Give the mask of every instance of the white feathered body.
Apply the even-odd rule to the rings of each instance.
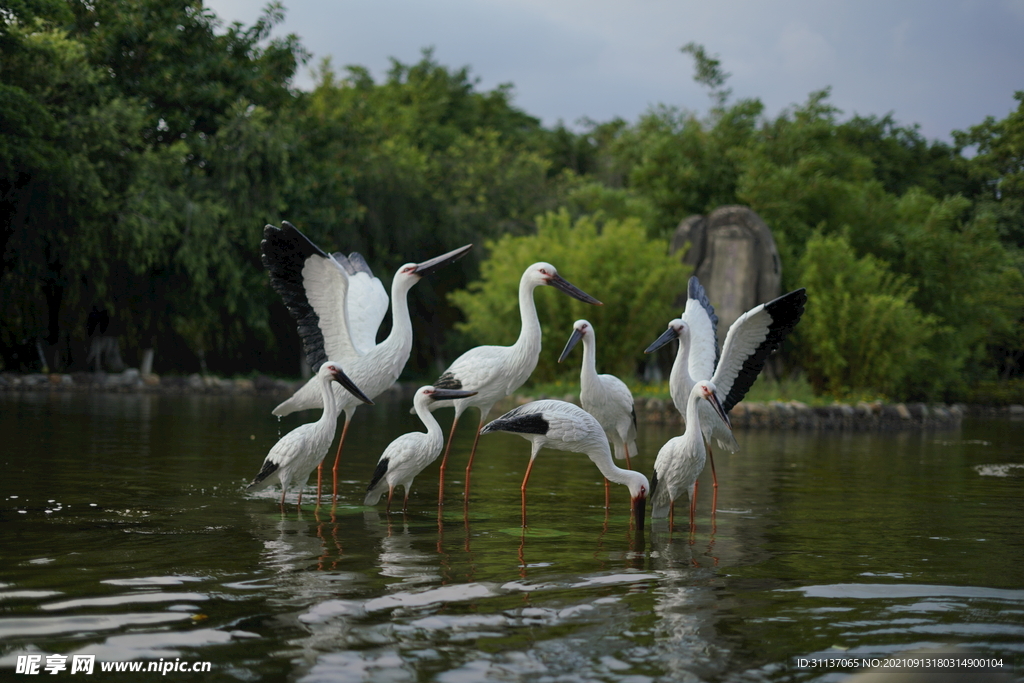
[[[484,428],[484,432],[497,431],[508,431],[524,437],[533,444],[531,460],[543,447],[586,454],[610,482],[627,485],[632,496],[645,495],[650,486],[646,477],[641,473],[617,467],[613,462],[608,440],[603,428],[595,417],[580,407],[564,401],[545,399],[525,404],[510,411],[497,419]],[[544,433],[531,433],[515,427],[516,423],[529,423],[532,417],[541,420],[547,425]]]
[[[437,401],[428,406],[431,411],[447,407],[455,407],[457,417],[470,407],[478,407],[481,411],[481,423],[485,420],[494,404],[513,393],[527,381],[538,363],[542,342],[541,329],[533,296],[538,283],[529,279],[529,268],[521,279],[518,293],[521,318],[521,330],[519,338],[512,346],[483,345],[469,350],[456,359],[442,374],[433,385],[439,388],[451,388],[478,392],[475,396],[464,399]]]
[[[582,336],[584,352],[580,378],[581,382],[580,400],[581,406],[597,420],[614,449],[614,454],[617,459],[625,459],[627,446],[630,457],[637,456],[636,437],[636,418],[632,394],[624,382],[611,374],[598,374],[596,370],[596,339],[592,325],[584,321],[577,321],[577,325],[585,322],[588,330]]]
[[[268,470],[274,470],[261,478],[259,474],[248,489],[254,491],[279,482],[284,494],[293,483],[301,487],[324,458],[334,439],[340,407],[333,397],[332,389],[333,383],[327,373],[328,367],[326,363],[314,378],[321,393],[321,404],[326,405],[323,414],[316,422],[304,424],[287,433],[273,446],[263,462],[260,474]]]
[[[669,390],[674,404],[685,420],[688,399],[696,383],[703,380],[716,381],[717,343],[715,327],[707,310],[699,300],[690,297],[687,302],[682,318],[689,328],[690,333],[688,343],[680,339],[676,360],[670,372]],[[698,409],[701,418],[702,434],[710,444],[713,438],[718,446],[729,452],[736,452],[739,448],[731,429],[726,426],[707,402],[700,402]],[[742,315],[730,329],[730,336],[743,317]],[[720,400],[724,400],[724,396],[720,395]]]
[[[387,310],[388,298],[379,279],[372,276],[368,268],[349,274],[345,269],[332,266],[329,259],[310,259],[302,270],[311,302],[318,313],[328,355],[340,359],[348,376],[371,399],[381,394],[396,382],[410,357],[413,339],[406,294],[417,280],[396,273],[392,286],[391,303],[394,323],[390,335],[378,345],[375,341],[376,332]],[[322,397],[313,377],[296,393],[273,410],[273,414],[281,416],[301,410],[317,408],[322,405]],[[340,407],[350,419],[360,401],[339,385],[332,388]],[[321,292],[328,292],[330,296],[313,298]],[[341,254],[334,254],[334,259],[345,259]]]
[[[421,401],[419,392],[414,401],[414,408],[426,427],[426,432],[414,432],[403,434],[389,444],[378,461],[378,468],[385,468],[383,474],[369,488],[364,501],[364,505],[375,505],[388,490],[400,485],[404,487],[407,497],[415,477],[419,474],[437,458],[444,444],[443,433],[436,420],[426,408],[426,400]]]
[[[683,435],[671,439],[660,449],[655,461],[655,488],[652,499],[652,519],[668,518],[672,502],[685,492],[692,498],[694,494],[694,485],[705,466],[707,456],[698,408],[698,403],[706,403],[701,397],[699,388],[695,387],[691,390],[686,406],[686,429]]]

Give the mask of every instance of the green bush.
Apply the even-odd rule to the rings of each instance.
[[[923,313],[911,303],[915,291],[907,276],[892,274],[885,263],[869,255],[858,259],[845,235],[824,235],[817,233],[810,238],[800,262],[801,282],[807,289],[808,301],[803,319],[796,330],[803,365],[815,390],[843,396],[868,390],[880,392],[891,398],[903,398],[906,377],[920,370],[929,359],[928,342],[941,329],[935,317]]]
[[[668,253],[666,240],[649,240],[639,219],[605,220],[603,214],[583,216],[574,221],[565,209],[539,217],[537,234],[528,236],[506,236],[485,245],[490,255],[481,265],[481,279],[449,296],[467,319],[457,327],[481,344],[512,345],[520,332],[517,290],[523,271],[533,262],[549,261],[563,277],[601,301],[604,306],[591,306],[544,286],[534,293],[545,343],[533,381],[551,381],[579,376],[581,349],[560,366],[556,362],[576,319],[585,318],[594,325],[598,341],[598,371],[631,379],[647,345],[661,332],[669,319],[678,314],[673,301],[685,288],[689,269]]]

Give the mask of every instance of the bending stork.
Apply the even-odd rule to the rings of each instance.
[[[630,491],[632,513],[639,531],[643,531],[646,498],[652,487],[644,475],[635,471],[622,469],[614,464],[608,440],[602,427],[594,417],[580,407],[566,402],[554,400],[539,400],[515,408],[485,426],[481,433],[501,431],[518,434],[532,442],[531,458],[521,486],[522,506],[522,526],[526,529],[526,487],[537,453],[544,447],[587,454],[607,480],[626,485]]]

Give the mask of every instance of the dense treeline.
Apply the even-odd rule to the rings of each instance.
[[[284,9],[272,3],[253,26],[224,26],[201,3],[184,0],[16,0],[0,10],[0,342],[3,369],[84,369],[91,311],[104,311],[130,365],[148,348],[155,348],[157,372],[296,373],[299,353],[294,327],[266,281],[257,257],[262,225],[288,219],[325,247],[361,252],[386,282],[398,266],[474,241],[473,255],[411,291],[417,343],[407,374],[428,375],[471,343],[513,340],[518,319],[508,311],[522,261],[550,257],[554,245],[573,243],[556,266],[601,299],[634,301],[687,276],[664,258],[666,239],[681,218],[726,204],[748,204],[772,226],[782,254],[785,287],[807,286],[811,301],[788,356],[822,392],[880,391],[894,397],[956,397],[972,380],[1018,377],[1024,354],[1024,92],[1011,115],[953,134],[954,144],[928,141],[890,116],[842,118],[823,91],[772,119],[757,99],[732,101],[721,66],[697,45],[685,46],[714,102],[707,117],[665,105],[633,121],[590,122],[581,132],[549,127],[512,105],[510,85],[482,92],[468,70],[442,67],[427,50],[416,65],[396,62],[380,83],[358,66],[340,74],[323,61],[311,92],[291,88],[291,79],[310,59],[297,37],[269,38]],[[601,342],[615,340],[615,371],[626,373],[644,360],[629,337],[606,331]],[[630,259],[610,258],[623,244],[636,245]],[[560,340],[573,321],[544,330]],[[542,367],[545,378],[570,369]],[[660,331],[638,329],[642,339]]]

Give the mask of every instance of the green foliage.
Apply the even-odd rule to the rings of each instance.
[[[976,195],[980,203],[980,210],[994,217],[1002,239],[1020,249],[1024,249],[1024,89],[1013,94],[1019,105],[1002,121],[990,116],[982,123],[965,131],[954,131],[954,137],[959,147],[976,146],[977,153],[970,162],[972,177],[981,185]]]
[[[967,391],[963,397],[965,401],[974,404],[993,406],[1004,406],[1016,404],[1024,404],[1024,378],[1017,378],[1012,380],[978,382]]]
[[[807,289],[808,301],[805,313],[795,332],[801,351],[803,366],[815,390],[840,396],[863,389],[879,391],[891,398],[903,398],[907,378],[921,372],[930,359],[929,342],[941,329],[936,318],[923,313],[910,302],[915,291],[907,275],[894,275],[884,263],[869,255],[858,258],[846,237],[814,234],[808,242],[800,264],[801,282]]]
[[[686,286],[687,268],[667,253],[666,241],[647,239],[643,226],[636,219],[612,220],[599,215],[580,217],[574,221],[566,209],[539,217],[537,234],[528,236],[505,236],[486,245],[491,257],[481,264],[481,279],[449,297],[463,311],[466,321],[458,326],[480,344],[512,345],[519,334],[518,285],[524,270],[535,261],[550,261],[566,279],[603,302],[603,307],[590,306],[543,286],[534,294],[546,346],[533,377],[538,382],[579,377],[579,352],[559,366],[557,356],[571,333],[574,321],[583,317],[594,325],[598,342],[598,371],[630,379],[641,361],[652,330],[661,328],[672,312],[674,297]]]

